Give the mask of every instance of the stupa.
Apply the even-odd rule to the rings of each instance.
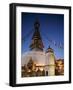
[[[38,20],[36,20],[34,24],[34,34],[33,34],[31,42],[29,48],[30,48],[29,52],[26,52],[22,55],[21,60],[21,64],[22,66],[26,65],[26,67],[31,57],[32,61],[33,63],[34,61],[35,69],[36,73],[38,70],[39,72],[39,70],[44,72],[44,75],[51,76],[55,75],[55,58],[53,49],[49,47],[45,52],[43,49],[44,47],[42,39],[40,33],[40,24]]]

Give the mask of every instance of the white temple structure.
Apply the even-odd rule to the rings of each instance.
[[[51,49],[49,45],[49,48],[45,51],[43,50],[44,46],[40,35],[39,29],[40,25],[38,21],[36,21],[34,25],[35,32],[34,33],[32,39],[32,43],[30,45],[30,51],[24,53],[21,58],[21,65],[23,66],[27,66],[28,62],[29,64],[30,59],[32,59],[32,61],[34,64],[32,68],[32,72],[33,71],[37,72],[38,70],[43,71],[44,70],[46,76],[54,76],[55,74],[55,59],[54,52],[52,48]]]

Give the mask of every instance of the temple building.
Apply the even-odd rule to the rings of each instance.
[[[48,45],[49,46],[47,50],[45,51],[43,50],[44,48],[43,42],[39,31],[40,29],[40,24],[38,20],[36,20],[36,22],[34,24],[34,33],[32,37],[31,43],[29,47],[30,48],[29,52],[25,52],[22,56],[21,59],[21,66],[22,64],[21,72],[22,70],[21,75],[23,77],[28,77],[32,76],[30,77],[35,76],[54,76],[55,74],[55,69],[56,71],[55,67],[56,63],[55,65],[55,59],[54,50]]]

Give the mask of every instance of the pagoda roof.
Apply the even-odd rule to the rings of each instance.
[[[55,51],[49,46],[47,50],[46,49],[46,53],[51,52],[53,53]]]

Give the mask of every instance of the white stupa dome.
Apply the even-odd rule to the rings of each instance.
[[[29,62],[30,58],[32,58],[33,62],[37,65],[45,65],[46,63],[45,64],[46,60],[46,56],[44,51],[28,51],[30,52],[25,52],[21,57],[22,61],[21,59],[21,65],[23,66]]]

